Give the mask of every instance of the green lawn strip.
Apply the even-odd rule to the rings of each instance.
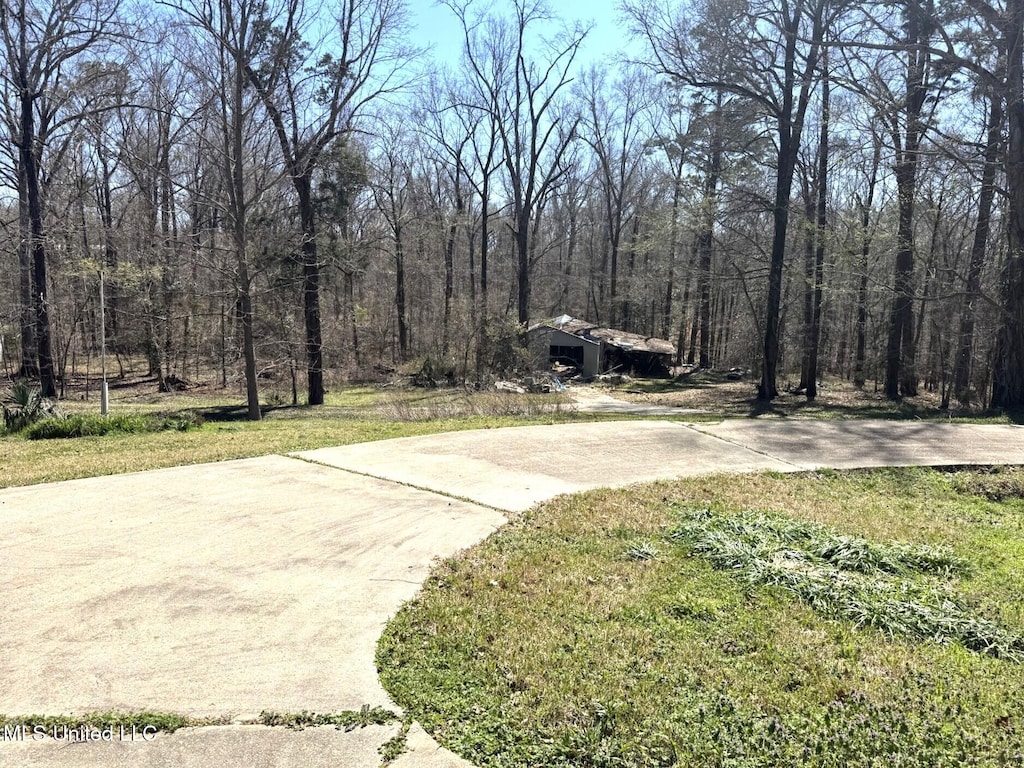
[[[19,435],[0,436],[0,487],[7,487],[281,453],[378,440],[464,430],[602,420],[603,417],[586,414],[555,413],[524,417],[504,416],[471,416],[419,421],[388,421],[378,418],[324,418],[308,411],[301,416],[274,417],[258,422],[235,421],[209,422],[183,431],[176,428],[128,434],[119,432],[70,440],[29,440]]]
[[[377,650],[381,679],[395,701],[445,745],[480,766],[909,766],[1014,765],[1024,753],[1024,664],[970,650],[955,639],[927,640],[823,615],[784,585],[759,585],[693,551],[690,544],[669,534],[680,527],[680,510],[707,509],[726,520],[753,508],[780,525],[788,520],[828,545],[819,552],[856,566],[846,573],[918,584],[918,589],[952,590],[966,614],[1018,638],[1024,629],[1020,607],[1024,511],[1016,499],[1000,502],[958,492],[956,475],[918,468],[870,471],[698,478],[560,498],[521,517],[482,544],[438,566],[421,593],[390,622]]]
[[[329,393],[325,407],[279,406],[268,409],[262,422],[245,421],[243,407],[230,398],[174,394],[117,404],[108,418],[89,411],[90,404],[60,402],[64,418],[43,420],[19,434],[0,434],[0,488],[298,451],[377,440],[463,430],[643,418],[623,415],[579,413],[572,410],[561,395],[517,394],[486,392],[352,387]]]

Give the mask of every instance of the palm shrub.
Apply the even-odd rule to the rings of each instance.
[[[39,389],[34,388],[23,382],[14,384],[4,396],[0,404],[3,413],[4,427],[7,432],[17,432],[45,418],[58,416],[58,411],[55,402],[44,397]]]

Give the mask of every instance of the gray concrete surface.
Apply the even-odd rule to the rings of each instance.
[[[0,491],[0,583],[4,584],[0,644],[0,713],[18,714],[147,709],[237,719],[255,718],[262,710],[334,712],[369,705],[395,708],[376,679],[374,647],[385,620],[418,590],[434,558],[449,555],[484,538],[506,519],[495,510],[291,458],[267,457]],[[134,765],[301,766],[327,765],[376,766],[381,738],[343,734],[321,755],[319,739],[278,741],[281,729],[199,729],[128,746],[0,744],[0,765],[27,765],[26,759],[62,761],[73,754],[86,765],[117,765],[122,758]],[[262,764],[250,759],[266,730],[268,756]],[[347,760],[335,761],[338,750],[350,750]],[[184,752],[196,752],[192,763],[179,759]]]
[[[896,422],[736,421],[693,426],[671,421],[576,424],[462,432],[134,474],[0,490],[0,583],[4,584],[0,626],[0,714],[59,714],[101,709],[151,709],[244,721],[263,710],[331,712],[371,705],[393,706],[377,680],[373,660],[375,642],[386,619],[417,591],[433,560],[480,541],[505,521],[505,514],[561,493],[706,472],[916,464],[1024,463],[1024,432],[1021,427]],[[207,766],[219,768],[337,766],[368,768],[379,764],[378,748],[397,726],[339,731],[329,727],[296,731],[238,724],[185,730],[148,741],[76,744],[8,740],[0,744],[0,766]],[[466,763],[440,747],[415,725],[397,768],[465,768]]]
[[[678,422],[650,421],[622,421],[476,430],[320,449],[296,454],[308,460],[459,497],[508,511],[524,511],[538,502],[565,493],[724,470],[739,472],[773,469],[783,471],[794,468],[790,464],[709,435]]]
[[[886,466],[943,466],[963,464],[1024,464],[1024,427],[1016,425],[985,425],[915,421],[825,421],[785,419],[751,420],[742,419],[695,426],[703,433],[791,465],[797,469],[830,468],[860,468]]]
[[[96,743],[71,743],[61,739],[34,742],[30,739],[0,743],[0,766],[16,766],[20,768],[206,768],[277,768],[281,766],[329,766],[333,768],[378,765],[380,761],[377,751],[378,746],[399,732],[399,725],[365,727],[348,732],[327,726],[297,730],[275,727],[230,725],[184,729],[171,734],[158,734],[151,740],[116,736],[112,741]]]

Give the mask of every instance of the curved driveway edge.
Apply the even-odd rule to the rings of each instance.
[[[1021,427],[897,422],[735,421],[695,426],[674,422],[631,421],[527,427],[452,433],[243,460],[0,490],[0,578],[4,586],[0,625],[0,713],[16,715],[147,709],[244,721],[265,710],[335,712],[368,704],[394,708],[376,678],[374,646],[385,621],[420,588],[433,560],[477,543],[503,524],[506,515],[561,493],[704,473],[909,464],[1024,464],[1024,432]],[[340,765],[363,768],[380,765],[377,749],[398,726],[375,726],[346,733],[328,727],[299,732],[236,724],[179,731],[142,744],[0,742],[0,766],[211,766],[229,768]],[[466,766],[414,726],[396,768]]]
[[[558,494],[715,472],[796,471],[820,468],[852,468],[911,465],[1024,464],[1024,426],[919,422],[774,420],[730,420],[715,424],[691,424],[663,421],[622,421],[476,430],[327,448],[294,454],[308,460],[472,501],[506,511],[521,511]]]
[[[508,511],[521,511],[560,494],[720,471],[743,472],[763,470],[792,471],[798,467],[677,422],[657,421],[620,421],[476,430],[365,443],[293,454],[319,463],[449,495]]]

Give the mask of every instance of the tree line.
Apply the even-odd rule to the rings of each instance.
[[[458,33],[450,63],[439,63],[419,44],[409,8],[400,0],[169,0],[151,5],[143,18],[104,0],[0,0],[3,113],[0,360],[8,374],[37,379],[45,395],[57,396],[73,371],[91,366],[103,336],[118,363],[142,354],[161,388],[201,377],[244,384],[250,418],[260,418],[260,383],[282,378],[311,405],[324,403],[325,376],[359,376],[421,359],[469,381],[521,364],[524,329],[532,322],[564,313],[675,343],[678,362],[703,367],[740,365],[760,371],[758,398],[771,401],[787,383],[814,399],[822,375],[839,375],[897,400],[926,388],[948,405],[1024,406],[1024,0],[849,2],[827,0],[624,0],[620,20],[642,44],[634,61],[612,51],[597,64],[582,55],[590,29],[541,0],[443,0]],[[100,329],[99,280],[106,288],[106,326]]]

